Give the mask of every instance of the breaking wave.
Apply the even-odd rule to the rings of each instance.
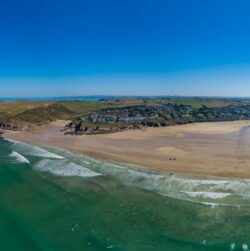
[[[92,170],[120,181],[127,185],[135,186],[166,196],[177,199],[180,199],[213,207],[218,206],[250,206],[250,180],[244,179],[231,179],[212,177],[200,177],[202,178],[188,176],[165,173],[149,172],[151,171],[140,170],[138,166],[115,163],[110,163],[106,161],[95,159],[84,155],[76,154],[57,148],[50,148],[50,150],[65,157],[69,160],[80,165],[83,165]]]
[[[45,172],[48,172],[56,175],[63,176],[70,176],[89,177],[93,177],[102,175],[89,169],[71,162],[69,162],[66,160],[57,160],[43,159],[36,164],[34,165],[34,169]]]
[[[14,158],[16,162],[22,163],[26,163],[28,164],[30,163],[28,159],[27,159],[22,155],[17,152],[13,151],[9,154],[9,157]]]
[[[6,139],[13,144],[12,147],[14,149],[20,150],[23,154],[30,156],[34,156],[39,157],[57,159],[64,159],[64,157],[48,151],[40,147],[32,145],[14,140],[10,139]]]
[[[39,171],[48,172],[60,176],[70,176],[89,177],[93,177],[102,175],[83,166],[85,165],[79,165],[65,159],[65,157],[47,150],[40,147],[28,144],[10,139],[6,139],[12,144],[11,148],[13,149],[12,153],[8,156],[13,157],[18,161],[25,163],[29,163],[28,159],[27,159],[22,155],[38,157],[38,160],[33,160],[32,164],[32,168]],[[21,152],[24,155],[19,154],[17,151]]]
[[[231,193],[227,193],[211,192],[201,192],[203,191],[197,192],[185,192],[185,191],[182,193],[186,193],[188,196],[193,197],[199,197],[213,199],[222,199],[227,197],[233,194]]]
[[[62,176],[69,176],[92,177],[102,175],[112,178],[121,182],[126,185],[134,186],[166,196],[174,198],[202,204],[208,206],[250,206],[250,180],[244,179],[231,179],[212,177],[205,177],[199,178],[190,176],[178,175],[174,174],[153,172],[142,170],[137,166],[118,163],[112,163],[105,161],[92,158],[84,155],[76,154],[70,152],[59,148],[43,148],[11,140],[13,152],[19,152],[22,157],[27,156],[34,156],[39,157],[31,166],[37,170],[47,172]],[[21,160],[20,155],[18,160]]]

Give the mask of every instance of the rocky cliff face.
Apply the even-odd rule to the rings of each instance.
[[[0,122],[0,129],[7,130],[13,130],[16,131],[21,129],[16,125],[13,125],[8,123]]]

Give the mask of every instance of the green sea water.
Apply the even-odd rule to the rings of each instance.
[[[155,173],[143,172],[132,166],[106,162],[75,154],[59,149],[38,147],[13,141],[0,140],[0,251],[6,251],[16,250],[21,251],[37,250],[52,251],[124,250],[139,251],[163,250],[172,251],[241,250],[244,243],[250,245],[250,180],[233,180],[219,179],[212,177],[197,178]]]

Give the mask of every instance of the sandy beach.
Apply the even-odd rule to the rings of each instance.
[[[42,146],[50,146],[63,148],[71,151],[85,154],[102,159],[122,162],[137,165],[141,167],[156,171],[191,174],[208,175],[245,178],[250,178],[250,121],[217,122],[213,123],[199,123],[160,128],[148,128],[144,130],[133,130],[110,134],[102,135],[92,135],[76,136],[64,135],[60,130],[68,121],[56,121],[51,124],[32,131],[12,132],[7,132],[3,135],[7,137],[25,142]]]

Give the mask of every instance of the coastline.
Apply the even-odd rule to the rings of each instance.
[[[250,121],[208,122],[198,123],[161,128],[148,128],[144,131],[138,130],[131,130],[111,134],[75,136],[65,135],[60,131],[67,121],[56,121],[47,126],[43,126],[34,130],[17,132],[9,131],[4,133],[4,137],[22,141],[28,143],[42,146],[59,147],[74,152],[88,155],[100,159],[135,165],[142,168],[152,171],[193,175],[201,175],[236,178],[250,178],[250,156],[247,155],[250,149]]]

